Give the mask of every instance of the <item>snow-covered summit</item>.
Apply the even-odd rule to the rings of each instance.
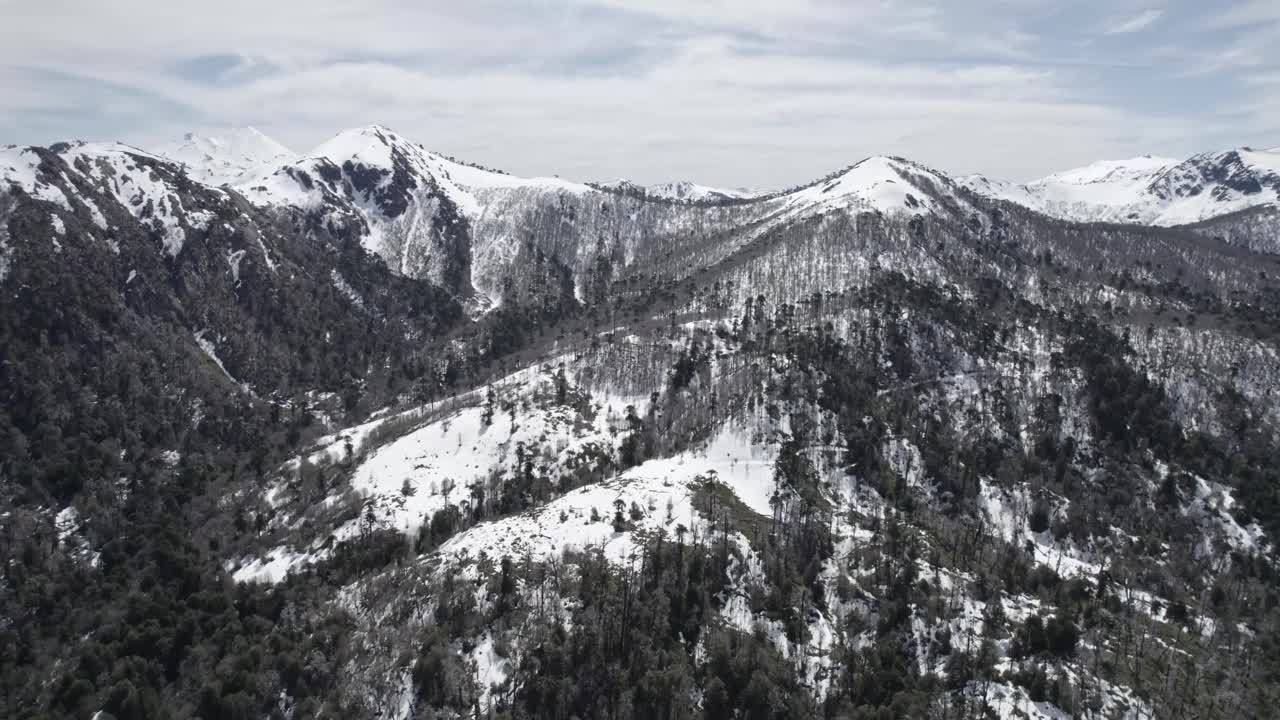
[[[588,192],[588,186],[555,178],[523,178],[462,163],[433,152],[381,125],[370,125],[340,132],[288,165],[277,168],[265,168],[256,175],[246,176],[237,183],[255,201],[266,203],[300,199],[299,194],[312,194],[314,189],[297,171],[309,172],[322,178],[340,170],[354,169],[359,177],[354,185],[357,190],[371,181],[384,190],[399,172],[401,183],[415,187],[421,184],[440,188],[466,213],[479,213],[481,209],[472,193],[489,189],[529,187],[575,192]],[[284,177],[284,187],[278,180]]]
[[[918,215],[942,211],[944,204],[962,205],[957,185],[949,176],[920,164],[899,157],[873,156],[821,181],[781,196],[786,208],[796,211],[835,209],[882,212],[887,215]]]
[[[216,135],[206,135],[190,132],[185,134],[182,141],[160,148],[159,154],[185,166],[189,175],[196,180],[213,185],[237,182],[259,171],[289,162],[296,156],[290,149],[252,127],[247,127],[220,132]]]
[[[391,170],[399,155],[420,172],[438,177],[456,187],[467,191],[488,189],[535,186],[577,192],[590,191],[589,186],[549,177],[524,178],[463,163],[431,151],[388,128],[378,125],[350,129],[339,133],[307,154],[306,158],[324,158],[341,167],[347,160],[367,167]]]
[[[545,197],[591,193],[590,187],[554,178],[522,178],[461,163],[431,151],[383,126],[372,125],[341,132],[295,161],[238,182],[235,188],[259,206],[297,208],[322,215],[328,227],[354,228],[364,246],[381,257],[399,274],[428,278],[462,295],[471,293],[470,267],[477,251],[474,245],[477,224],[500,202],[514,212],[541,208]]]
[[[1144,156],[1128,160],[1097,162],[1081,168],[1056,173],[1039,180],[1020,185],[993,180],[980,175],[964,178],[962,183],[975,193],[1016,203],[1059,218],[1083,222],[1118,222],[1169,226],[1192,223],[1280,200],[1280,152],[1243,149],[1197,155],[1183,161],[1162,157]]]
[[[1078,168],[1059,172],[1029,184],[1033,186],[1056,185],[1071,185],[1080,186],[1110,184],[1125,184],[1133,182],[1149,181],[1151,178],[1178,163],[1178,159],[1146,155],[1126,160],[1103,160]]]
[[[1152,224],[1167,225],[1195,222],[1211,217],[1280,201],[1280,152],[1242,149],[1199,154],[1162,172],[1147,188],[1149,195],[1164,206]]]

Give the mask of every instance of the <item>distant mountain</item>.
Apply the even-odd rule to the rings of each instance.
[[[1002,182],[977,175],[962,179],[962,183],[978,194],[1013,202],[1055,217],[1082,222],[1113,222],[1165,226],[1195,223],[1260,206],[1274,206],[1280,198],[1280,153],[1276,150],[1258,151],[1243,147],[1237,150],[1199,154],[1184,161],[1148,156],[1122,161],[1099,162],[1021,185]]]
[[[679,200],[706,201],[739,200],[751,198],[761,194],[750,190],[718,188],[701,185],[688,181],[679,181],[650,185],[647,189],[651,195]]]
[[[664,200],[703,203],[723,202],[749,199],[762,194],[751,190],[739,189],[726,189],[707,186],[688,181],[679,181],[655,184],[646,186],[636,184],[625,179],[597,185],[601,188],[646,195],[650,198]]]
[[[195,133],[186,133],[181,142],[159,147],[157,154],[182,164],[194,179],[213,185],[236,182],[264,168],[290,161],[296,156],[290,149],[252,127],[247,127],[220,132],[216,135],[203,135]]]

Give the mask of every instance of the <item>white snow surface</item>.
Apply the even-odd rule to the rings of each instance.
[[[289,571],[302,565],[309,559],[308,555],[289,551],[284,549],[277,549],[268,554],[266,558],[256,558],[232,572],[232,577],[236,582],[249,583],[277,584],[283,580]]]
[[[475,197],[474,192],[504,188],[536,187],[552,191],[591,192],[591,187],[557,178],[523,178],[475,167],[444,158],[382,126],[370,126],[341,132],[303,155],[287,167],[306,172],[316,179],[315,166],[317,160],[328,160],[341,169],[346,161],[369,168],[392,170],[393,149],[401,152],[418,178],[436,184],[469,217],[479,217],[485,208]],[[313,207],[321,198],[320,190],[308,190],[281,168],[271,168],[239,179],[236,187],[261,205],[288,204]]]
[[[646,188],[649,195],[679,200],[700,201],[730,199],[745,199],[754,197],[759,194],[750,190],[713,187],[702,185],[688,181],[679,181],[651,185]]]
[[[773,491],[772,460],[767,450],[753,446],[744,434],[726,428],[702,449],[646,462],[604,482],[578,488],[530,512],[471,527],[442,546],[441,553],[458,558],[499,558],[505,555],[546,559],[570,549],[600,548],[611,562],[626,563],[644,541],[636,536],[664,532],[672,538],[680,525],[691,531],[700,524],[691,499],[697,482],[711,477],[726,485],[748,506],[766,517],[772,513],[769,501]],[[616,531],[613,521],[619,501],[629,529]],[[643,516],[634,521],[630,513],[634,503]]]
[[[365,498],[379,524],[413,533],[438,510],[463,502],[468,496],[468,486],[514,467],[518,446],[539,447],[545,437],[560,438],[554,458],[538,457],[537,463],[548,463],[550,473],[565,472],[593,446],[607,448],[615,443],[610,427],[623,413],[608,413],[608,407],[636,403],[601,397],[593,426],[584,425],[574,411],[558,406],[511,412],[495,409],[489,426],[484,423],[484,407],[467,407],[381,447],[356,469],[350,487]],[[712,475],[732,488],[749,507],[763,515],[771,514],[773,452],[753,444],[745,430],[727,426],[702,447],[667,459],[649,461],[605,483],[576,489],[530,514],[511,517],[471,529],[455,540],[454,548],[482,549],[491,541],[490,556],[513,544],[542,557],[567,547],[611,542],[614,499],[623,498],[629,510],[632,501],[645,508],[655,503],[664,519],[667,500],[673,502],[675,522],[689,523],[688,487],[697,477]],[[571,523],[555,533],[543,532],[549,523],[559,525],[559,513],[589,519],[593,507],[604,520],[599,527],[575,527]],[[359,520],[337,532],[343,538],[356,531]],[[549,539],[553,533],[560,539],[538,544],[533,538]],[[657,529],[657,525],[641,523],[644,528]]]
[[[515,373],[448,405],[443,402],[383,417],[318,440],[307,461],[314,463],[338,462],[350,456],[358,459],[348,488],[363,499],[360,515],[331,532],[337,541],[353,537],[369,524],[399,530],[411,536],[436,512],[448,506],[467,507],[473,487],[482,486],[495,476],[515,472],[520,445],[541,451],[531,457],[540,474],[556,482],[601,453],[616,453],[627,406],[642,408],[647,399],[602,391],[592,395],[590,420],[569,407],[544,401],[554,386],[550,375],[535,368]],[[440,550],[448,555],[497,558],[505,554],[548,557],[569,548],[603,547],[610,558],[621,563],[635,546],[634,532],[674,531],[680,523],[692,531],[695,520],[690,498],[695,481],[711,477],[728,486],[749,508],[766,517],[772,513],[774,447],[753,435],[750,427],[730,422],[702,445],[669,458],[653,459],[605,481],[573,489],[530,512],[477,525],[456,536]],[[301,553],[279,546],[261,559],[242,558],[235,577],[278,582],[290,568],[316,560],[317,543]],[[366,448],[367,438],[380,426],[391,420],[422,425],[377,448]],[[617,499],[624,502],[626,520],[630,523],[632,502],[644,513],[633,529],[617,533],[612,524]],[[266,491],[265,499],[275,507],[280,501],[283,483]],[[490,415],[484,408],[491,388],[496,398]],[[328,506],[341,500],[346,488],[324,501]]]
[[[339,133],[307,154],[305,158],[326,158],[340,167],[348,160],[374,168],[392,169],[392,148],[404,154],[415,170],[425,177],[434,178],[461,208],[477,213],[483,209],[470,193],[477,190],[536,186],[548,189],[576,192],[592,192],[591,187],[557,178],[524,178],[460,163],[430,151],[384,127],[373,125]]]
[[[186,133],[181,141],[160,147],[158,154],[186,166],[189,176],[200,182],[212,185],[234,183],[272,167],[287,163],[296,157],[295,153],[283,145],[252,127],[246,127],[210,134]]]
[[[978,500],[979,505],[987,519],[992,525],[992,533],[1009,543],[1029,548],[1035,563],[1051,569],[1062,577],[1095,580],[1105,566],[1105,559],[1094,558],[1091,553],[1078,549],[1070,540],[1056,541],[1049,530],[1038,533],[1031,532],[1027,521],[1034,504],[1029,491],[1024,484],[1012,489],[1004,489],[981,478]]]
[[[193,338],[198,346],[207,357],[212,360],[225,376],[234,382],[235,380],[230,374],[217,354],[214,342],[207,337],[209,330],[201,330],[193,333]]]
[[[59,545],[66,550],[74,557],[92,567],[98,567],[100,560],[100,553],[92,549],[88,541],[81,532],[84,524],[83,520],[74,506],[69,505],[57,513],[54,518],[54,525],[57,535]]]

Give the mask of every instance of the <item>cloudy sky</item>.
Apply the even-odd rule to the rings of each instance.
[[[1021,0],[654,0],[226,0],[196,3],[165,0],[0,0],[0,143],[45,143],[68,138],[123,140],[148,147],[188,130],[253,125],[297,150],[308,150],[342,128],[378,123],[442,152],[523,174],[557,174],[578,179],[630,178],[644,183],[686,177],[705,183],[766,188],[798,183],[872,154],[900,154],[955,173],[977,172],[1021,181],[1098,159],[1153,153],[1177,156],[1240,145],[1280,146],[1280,3],[1275,0],[1150,2]]]

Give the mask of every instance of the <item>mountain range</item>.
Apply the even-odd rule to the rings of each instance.
[[[597,216],[590,197],[600,192],[612,203],[619,195],[643,200],[640,224],[695,222],[726,226],[758,223],[765,226],[834,210],[866,210],[906,216],[940,213],[962,218],[976,214],[968,198],[1007,201],[1061,220],[1167,226],[1207,223],[1225,238],[1237,238],[1240,224],[1260,223],[1265,230],[1238,239],[1253,249],[1280,251],[1273,229],[1280,190],[1280,152],[1245,150],[1200,154],[1181,162],[1152,157],[1102,162],[1018,186],[975,175],[959,179],[902,158],[871,157],[808,185],[784,191],[753,194],[713,189],[685,182],[642,188],[625,182],[589,185],[552,178],[521,178],[451,160],[378,125],[342,132],[306,155],[296,155],[251,127],[215,138],[188,134],[181,144],[162,149],[155,155],[180,163],[190,178],[211,185],[226,185],[259,207],[297,209],[334,226],[352,225],[365,247],[402,275],[429,279],[455,293],[472,294],[486,306],[501,300],[499,283],[515,255],[517,238],[540,220],[524,211],[553,202],[576,205],[581,218],[539,236],[559,258],[571,246],[575,258],[591,254],[584,241],[600,231],[641,240],[645,232],[624,229],[635,213],[623,218]],[[29,153],[13,147],[3,180],[39,192]],[[64,146],[67,159],[116,158],[135,150],[126,146],[72,144]],[[157,215],[174,239],[184,231],[161,201]],[[139,209],[156,189],[139,186],[126,204]],[[681,204],[723,206],[715,212],[681,208]]]
[[[1086,718],[1265,717],[1280,699],[1280,575],[1274,563],[1280,520],[1280,152],[1247,150],[1099,163],[1022,185],[948,174],[901,157],[873,156],[799,187],[762,193],[518,177],[435,153],[383,126],[347,130],[301,155],[252,130],[188,137],[155,153],[114,142],[0,148],[0,699],[3,717],[139,717]]]
[[[295,155],[251,128],[228,134],[225,140],[188,135],[183,145],[162,149],[160,155],[186,164],[193,177],[216,184],[231,182],[263,204],[305,202],[299,198],[273,197],[255,188],[271,186],[267,179],[289,165],[324,158],[338,166],[350,160],[384,172],[393,172],[392,153],[417,160],[420,172],[459,177],[460,192],[491,194],[497,187],[582,194],[594,190],[643,196],[652,200],[703,204],[818,205],[859,205],[884,212],[917,213],[927,208],[911,204],[934,189],[961,187],[983,198],[1007,201],[1063,220],[1166,226],[1191,225],[1242,212],[1271,215],[1280,201],[1280,149],[1256,150],[1248,148],[1199,154],[1182,161],[1149,156],[1119,161],[1104,161],[1019,185],[978,175],[957,178],[900,158],[872,157],[826,179],[821,194],[838,193],[833,197],[802,197],[801,191],[766,192],[718,189],[686,181],[641,186],[625,181],[584,185],[549,179],[521,179],[459,163],[426,150],[383,128],[372,127],[343,132],[304,157]],[[475,211],[484,200],[462,198],[463,205]],[[387,220],[365,218],[376,225]],[[289,193],[293,188],[278,188],[276,192]]]
[[[1275,205],[1280,194],[1280,148],[1258,150],[1246,147],[1233,150],[1198,154],[1185,160],[1148,156],[1116,161],[1101,161],[1081,168],[1059,172],[1021,185],[976,175],[951,179],[981,196],[1013,202],[1057,218],[1085,222],[1112,222],[1168,226],[1190,224],[1258,206]],[[159,149],[158,154],[186,165],[194,177],[215,184],[245,184],[256,171],[274,170],[302,157],[250,127],[214,137],[187,133],[183,142]],[[594,189],[644,194],[653,199],[702,203],[742,201],[780,194],[760,191],[716,188],[685,181],[643,186],[624,180],[607,183],[589,183]],[[341,147],[327,143],[306,156],[323,157]],[[367,134],[380,129],[368,128],[344,132],[334,139]]]

